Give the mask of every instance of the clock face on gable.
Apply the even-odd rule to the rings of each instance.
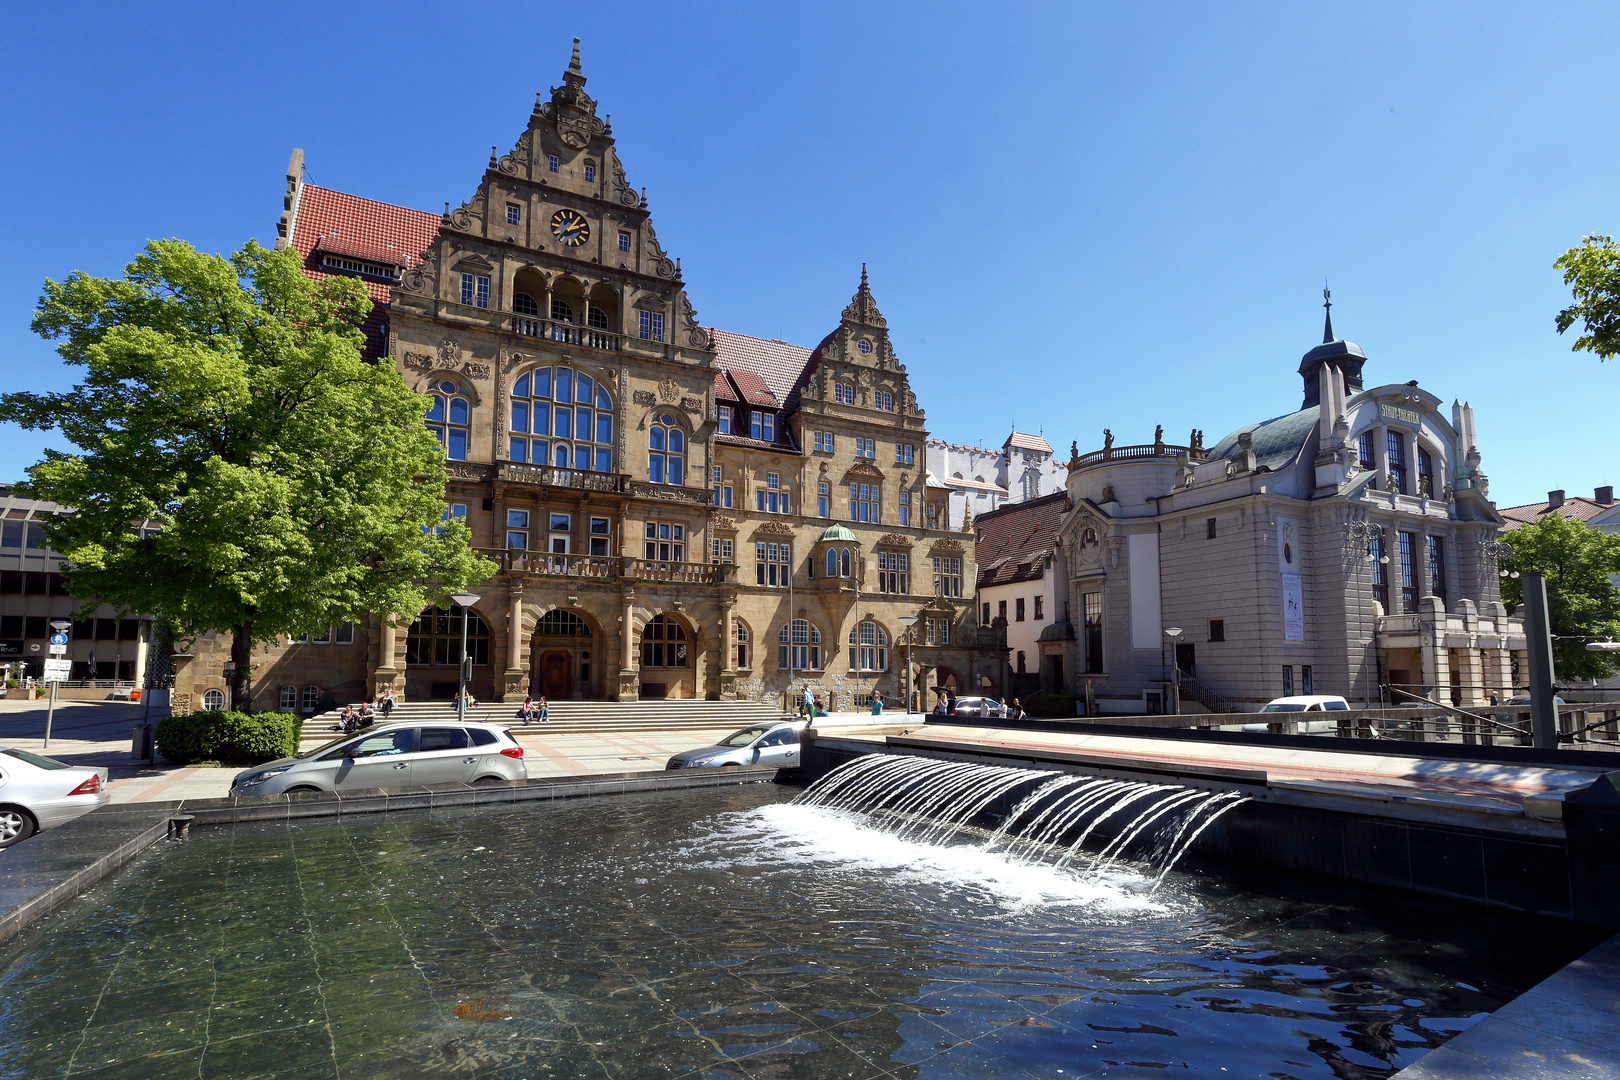
[[[586,218],[577,211],[570,209],[560,209],[551,217],[551,227],[555,236],[566,245],[570,247],[578,246],[588,240],[590,235],[590,226]]]

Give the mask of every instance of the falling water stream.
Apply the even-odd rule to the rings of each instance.
[[[1136,845],[1135,859],[1154,869],[1150,895],[1203,832],[1219,818],[1248,799],[1239,793],[1097,777],[1055,775],[1031,769],[901,755],[874,754],[858,757],[825,775],[794,801],[799,805],[858,815],[871,828],[904,841],[931,847],[966,844],[1024,866],[1043,864],[1059,870],[1082,862],[1084,876],[1094,879],[1105,874]],[[969,829],[979,816],[1023,786],[1029,788],[991,833]],[[1085,845],[1094,834],[1105,836],[1113,832],[1097,852],[1087,852]]]

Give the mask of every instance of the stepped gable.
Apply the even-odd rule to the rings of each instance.
[[[1060,523],[1070,507],[1068,492],[1061,492],[979,514],[973,520],[976,534],[975,559],[978,567],[977,584],[979,588],[1039,580],[1044,572],[1044,557],[1056,544]]]

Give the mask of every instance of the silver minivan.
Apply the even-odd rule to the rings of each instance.
[[[295,757],[279,759],[242,772],[234,779],[230,794],[240,796],[291,793],[326,793],[362,789],[456,783],[506,782],[528,779],[522,749],[509,732],[496,724],[447,722],[384,724],[357,734],[345,735]]]
[[[715,745],[682,752],[667,759],[666,770],[699,767],[738,767],[748,765],[774,766],[780,768],[795,768],[799,765],[800,735],[808,722],[801,720],[758,723],[736,731]]]

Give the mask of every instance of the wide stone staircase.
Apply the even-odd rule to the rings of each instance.
[[[728,728],[739,728],[755,722],[783,720],[781,709],[776,703],[746,701],[662,700],[629,702],[572,701],[550,703],[548,723],[521,724],[516,717],[518,703],[481,702],[466,712],[468,721],[502,724],[516,731],[554,735],[591,734]],[[449,701],[414,701],[398,703],[390,715],[390,721],[454,721],[456,712]],[[304,719],[303,739],[336,737],[331,727],[339,722],[340,710]]]

